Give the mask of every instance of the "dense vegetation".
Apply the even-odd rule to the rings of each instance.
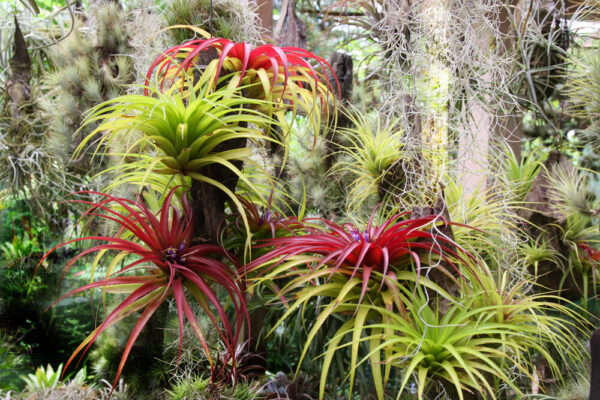
[[[461,0],[416,2],[405,0],[280,1],[274,4],[274,27],[253,1],[241,0],[108,1],[71,2],[33,0],[1,4],[0,77],[2,112],[0,128],[0,399],[291,399],[585,399],[590,391],[588,339],[600,317],[597,268],[600,264],[598,127],[600,112],[599,3],[595,0],[574,2]]]

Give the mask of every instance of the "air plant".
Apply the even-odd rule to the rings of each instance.
[[[531,357],[535,353],[540,354],[547,361],[554,376],[561,377],[559,361],[570,362],[581,359],[582,352],[570,345],[573,330],[583,331],[576,313],[566,306],[558,304],[556,296],[528,293],[530,283],[522,280],[512,285],[505,272],[498,281],[490,274],[479,274],[477,280],[469,283],[468,294],[454,300],[443,313],[432,305],[425,290],[421,287],[415,293],[407,288],[401,288],[408,309],[403,313],[372,307],[372,311],[385,315],[383,323],[366,326],[374,331],[379,330],[378,334],[363,338],[364,341],[381,341],[380,345],[371,351],[369,357],[384,350],[386,367],[395,366],[404,369],[399,395],[406,389],[412,376],[416,381],[419,399],[423,399],[425,394],[437,385],[447,391],[456,393],[459,399],[464,399],[464,392],[476,392],[493,399],[499,398],[500,383],[522,397],[522,392],[516,382],[517,375],[531,377],[534,367]],[[553,356],[552,348],[558,349],[559,357]]]
[[[261,246],[274,246],[273,250],[246,266],[251,270],[260,267],[270,269],[292,257],[306,255],[309,261],[319,261],[314,270],[325,268],[326,275],[342,274],[351,278],[358,275],[362,282],[361,298],[365,293],[372,273],[377,272],[384,278],[381,284],[393,277],[399,266],[404,270],[411,269],[414,262],[415,270],[420,276],[422,271],[421,262],[423,253],[429,257],[428,261],[444,271],[446,275],[454,275],[438,262],[443,259],[454,269],[454,273],[461,274],[451,258],[463,259],[455,250],[456,244],[448,238],[434,232],[431,226],[461,225],[444,220],[441,216],[434,215],[415,219],[402,219],[405,214],[398,214],[389,218],[378,227],[373,224],[373,214],[364,231],[349,223],[340,226],[331,221],[322,218],[311,220],[305,219],[300,225],[306,234],[297,235],[266,240]]]
[[[161,14],[166,26],[185,25],[199,27],[210,30],[213,36],[228,38],[234,41],[245,41],[257,44],[261,39],[261,33],[260,22],[256,8],[257,4],[249,0],[212,0],[173,0],[166,4]],[[183,28],[169,29],[169,33],[173,40],[174,44],[179,44],[196,37],[196,32]]]
[[[252,184],[236,166],[235,161],[248,161],[253,150],[238,143],[240,139],[263,139],[276,141],[268,135],[278,123],[271,118],[246,106],[253,105],[264,105],[269,102],[244,98],[233,89],[223,88],[210,93],[206,84],[202,90],[185,97],[177,92],[165,94],[156,89],[148,89],[154,96],[125,95],[101,104],[90,111],[83,126],[99,122],[98,127],[81,141],[77,151],[82,151],[98,134],[103,133],[96,141],[97,151],[102,151],[104,144],[120,140],[121,135],[136,131],[141,133],[140,139],[130,146],[126,155],[140,160],[121,164],[113,169],[127,171],[129,179],[142,176],[139,172],[146,168],[145,177],[152,172],[174,175],[183,175],[215,186],[227,194],[235,204],[238,199],[224,184],[202,173],[204,167],[216,164],[231,171],[251,189]],[[149,150],[150,154],[137,157],[130,153],[134,147],[136,152]],[[233,148],[224,149],[225,145],[230,146],[233,142]],[[122,176],[114,180],[123,180]]]
[[[249,240],[254,245],[258,244],[267,239],[284,236],[289,236],[302,227],[297,218],[285,217],[275,210],[272,206],[268,205],[262,207],[253,201],[245,197],[238,195],[238,200],[243,206],[243,210],[236,210],[225,217],[225,225],[221,231],[223,247],[229,250],[236,248],[243,248]],[[251,259],[265,253],[266,249],[253,246]],[[250,238],[247,236],[248,232],[243,224],[243,215],[247,217]]]
[[[327,79],[328,73],[335,77],[330,65],[323,59],[303,49],[291,47],[279,47],[272,45],[263,45],[255,47],[247,43],[235,43],[223,38],[211,38],[205,31],[194,29],[208,39],[192,40],[166,50],[153,62],[147,74],[146,85],[150,83],[154,73],[155,80],[162,91],[166,82],[170,88],[174,85],[182,90],[194,87],[193,76],[194,67],[198,66],[199,56],[206,54],[212,49],[218,53],[218,57],[209,62],[205,67],[202,78],[206,75],[210,76],[216,86],[225,84],[233,88],[244,86],[244,95],[249,98],[269,101],[269,108],[264,106],[260,109],[268,114],[276,114],[281,124],[285,124],[285,110],[291,110],[295,115],[299,108],[304,111],[317,129],[320,124],[320,113],[314,111],[315,106],[320,104],[323,111],[327,111],[326,101],[334,91]],[[307,60],[314,60],[321,67],[319,72]]]
[[[410,379],[415,376],[418,398],[422,400],[431,387],[431,382],[437,382],[443,385],[448,383],[455,388],[459,399],[465,398],[463,392],[473,390],[495,399],[495,393],[490,377],[498,378],[507,383],[518,394],[523,394],[507,375],[503,366],[511,362],[510,355],[506,350],[515,348],[519,351],[525,351],[518,343],[503,343],[499,336],[505,334],[509,337],[514,337],[515,332],[508,326],[496,323],[493,317],[493,309],[471,307],[472,300],[454,305],[443,315],[429,303],[423,293],[417,296],[411,296],[408,305],[408,313],[403,316],[384,309],[376,310],[386,316],[386,322],[372,325],[372,329],[379,329],[379,337],[385,329],[384,339],[374,338],[381,340],[382,344],[371,352],[386,351],[386,363],[404,369],[403,379],[399,390],[399,394],[405,390]],[[362,340],[373,339],[369,337]]]
[[[181,200],[182,206],[181,211],[173,204],[175,189],[169,193],[158,212],[154,214],[142,203],[101,193],[91,193],[104,198],[96,202],[77,200],[72,201],[91,205],[83,216],[95,216],[117,224],[121,228],[115,236],[93,236],[73,239],[58,245],[45,254],[40,264],[56,249],[75,242],[97,240],[105,243],[83,251],[68,262],[64,268],[63,277],[79,259],[89,254],[97,253],[91,272],[92,278],[97,264],[111,250],[117,252],[106,271],[106,276],[69,292],[61,297],[57,301],[89,289],[101,288],[108,292],[124,293],[128,295],[77,348],[67,362],[65,370],[78,354],[84,355],[101,333],[122,319],[137,312],[141,312],[124,349],[113,386],[117,383],[129,354],[140,333],[158,307],[171,297],[175,300],[179,325],[180,340],[179,355],[185,319],[191,324],[212,367],[213,363],[207,342],[188,300],[188,295],[199,304],[212,323],[230,354],[235,374],[235,349],[242,326],[248,315],[244,295],[244,284],[239,279],[236,269],[221,261],[226,258],[235,266],[237,262],[220,247],[212,244],[194,244],[192,211],[184,194]],[[213,289],[213,284],[223,287],[231,300],[235,313],[234,324],[230,323],[223,305]]]
[[[450,219],[458,224],[453,227],[454,240],[463,248],[469,252],[479,254],[480,257],[495,260],[496,264],[500,263],[500,259],[506,256],[507,250],[507,244],[519,240],[520,226],[520,219],[514,208],[518,205],[513,202],[506,202],[504,197],[497,190],[487,189],[477,189],[471,193],[467,193],[462,183],[456,178],[447,176],[444,182],[444,191],[445,203]],[[507,251],[514,251],[511,247]]]
[[[368,320],[381,319],[381,315],[372,312],[372,305],[404,314],[406,306],[399,288],[403,286],[426,285],[445,297],[450,296],[426,277],[422,269],[438,268],[458,285],[457,276],[462,275],[455,261],[465,264],[463,256],[459,254],[455,243],[431,229],[437,225],[452,224],[437,216],[431,216],[413,219],[402,219],[405,215],[395,215],[379,226],[373,225],[373,215],[364,231],[350,224],[339,225],[324,219],[305,220],[299,223],[302,229],[293,236],[279,237],[267,240],[260,246],[273,246],[272,250],[247,265],[245,269],[255,274],[255,283],[271,285],[279,279],[284,279],[284,285],[276,294],[287,305],[289,295],[294,294],[294,301],[277,323],[276,327],[296,311],[318,297],[330,299],[326,302],[309,332],[299,361],[300,365],[312,341],[327,319],[335,315],[344,319],[344,323],[338,330],[328,349],[323,365],[321,379],[321,396],[324,391],[328,371],[339,342],[350,330],[354,330],[351,341],[352,357],[349,369],[351,388],[353,383],[357,364],[358,349],[363,329]],[[376,389],[381,399],[389,370],[383,379],[380,370],[380,359],[374,353],[370,360]],[[373,341],[372,347],[379,346],[379,341]]]
[[[48,120],[47,136],[53,152],[65,161],[70,161],[69,166],[82,176],[92,171],[98,172],[101,167],[98,162],[91,162],[90,155],[80,153],[78,158],[71,158],[83,134],[73,138],[83,120],[85,111],[107,100],[125,93],[125,85],[134,81],[135,73],[132,63],[133,50],[130,45],[131,24],[128,19],[130,15],[120,4],[112,2],[100,2],[90,7],[86,24],[78,17],[74,23],[77,28],[63,41],[50,48],[50,57],[54,68],[44,76],[44,84],[48,94],[40,97],[42,116]],[[90,126],[83,128],[86,135],[92,130]],[[80,29],[85,24],[87,29]]]
[[[548,240],[543,240],[543,236],[539,236],[535,241],[529,240],[519,246],[518,252],[523,263],[526,268],[533,267],[533,275],[537,277],[538,275],[538,267],[541,262],[546,261],[550,262],[560,268],[563,267],[562,255],[558,251],[551,247]]]
[[[563,162],[554,166],[548,174],[549,178],[549,201],[557,207],[558,211],[562,213],[564,217],[568,217],[578,213],[584,216],[592,217],[597,215],[598,211],[596,206],[589,191],[589,177],[586,171],[580,168],[577,168],[567,162]]]
[[[585,120],[596,126],[600,117],[600,104],[598,96],[600,92],[600,53],[595,52],[584,53],[585,57],[581,59],[573,59],[574,68],[570,71],[566,87],[566,92],[570,99],[570,105],[569,110],[571,115]]]
[[[546,154],[532,151],[527,155],[518,160],[514,152],[508,144],[504,144],[503,151],[500,153],[501,159],[500,161],[502,165],[509,189],[511,189],[517,201],[524,201],[527,195],[530,191],[534,180],[540,170],[541,163],[546,159]]]
[[[142,144],[154,144],[161,154],[156,158],[165,166],[161,172],[169,174],[179,174],[193,176],[202,167],[212,163],[217,163],[240,172],[228,162],[237,159],[246,159],[250,154],[250,149],[246,148],[220,152],[215,148],[227,141],[240,138],[250,138],[255,139],[268,137],[259,128],[269,128],[274,124],[273,120],[254,111],[243,108],[249,104],[264,104],[265,102],[243,98],[231,90],[224,89],[209,93],[207,89],[197,94],[193,92],[188,100],[177,93],[164,94],[157,90],[149,89],[156,96],[127,95],[116,98],[101,104],[90,111],[83,126],[97,122],[101,123],[91,134],[84,138],[78,148],[80,152],[97,134],[104,132],[96,148],[100,150],[103,143],[119,139],[117,134],[138,131],[143,135],[132,147]],[[250,128],[244,124],[254,124],[257,128]]]
[[[393,166],[400,163],[402,159],[408,157],[403,149],[402,131],[392,124],[382,126],[382,122],[378,117],[373,124],[359,114],[347,115],[355,128],[344,128],[337,130],[350,144],[342,147],[340,154],[342,160],[336,164],[336,168],[343,174],[347,173],[351,175],[353,180],[350,184],[346,207],[351,211],[355,211],[371,196],[376,196],[381,192],[385,192],[383,187],[387,180],[401,185],[402,177],[395,177],[391,180],[389,176]]]

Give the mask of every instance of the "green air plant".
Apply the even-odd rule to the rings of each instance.
[[[570,100],[570,104],[569,110],[570,114],[576,117],[581,118],[593,126],[597,126],[600,119],[600,51],[596,50],[585,54],[584,58],[572,60],[575,67],[569,73],[565,91]]]
[[[560,268],[562,268],[564,264],[563,256],[555,249],[550,246],[548,241],[543,239],[541,234],[537,239],[533,240],[529,238],[527,241],[519,245],[518,250],[519,258],[522,262],[526,270],[527,268],[532,267],[534,276],[538,277],[538,267],[541,261],[548,261]]]
[[[402,160],[406,155],[403,149],[403,133],[393,123],[385,126],[378,116],[373,122],[357,113],[347,115],[354,128],[344,128],[337,130],[348,144],[342,146],[339,154],[340,160],[335,167],[341,174],[348,174],[352,179],[346,201],[346,205],[349,212],[357,212],[369,197],[374,197],[381,201],[387,192],[391,189],[390,185],[402,185],[402,176],[389,176],[396,175]]]
[[[565,218],[576,214],[580,214],[588,217],[595,216],[598,212],[597,208],[589,191],[589,172],[564,162],[554,166],[548,174],[549,178],[549,200]]]
[[[518,385],[517,377],[530,378],[534,368],[531,356],[535,353],[541,355],[549,364],[553,376],[561,377],[561,361],[566,363],[581,361],[582,353],[570,346],[572,331],[582,328],[577,323],[569,322],[569,318],[576,318],[575,312],[557,303],[558,297],[528,293],[529,283],[523,280],[511,286],[506,273],[497,282],[493,275],[479,273],[477,281],[472,281],[461,297],[455,299],[443,312],[432,303],[426,290],[419,287],[416,294],[407,288],[401,288],[407,300],[406,313],[397,313],[387,310],[373,309],[386,317],[384,323],[372,325],[372,329],[380,328],[380,336],[367,337],[362,340],[381,340],[381,345],[373,352],[386,351],[386,363],[403,369],[403,377],[398,397],[404,392],[412,378],[417,382],[418,399],[424,399],[425,394],[453,393],[462,400],[466,392],[475,392],[487,398],[499,399],[501,388],[512,390],[517,396],[523,396],[523,391]],[[551,354],[551,348],[556,348],[560,354],[558,360]]]
[[[244,0],[173,0],[166,3],[162,14],[167,26],[181,25],[198,26],[209,32],[215,37],[221,37],[238,42],[258,43],[260,39],[260,23],[255,9],[256,5],[252,1]],[[195,35],[192,30],[181,28],[168,30],[176,45],[188,40],[193,39]]]
[[[534,180],[540,170],[541,163],[545,160],[546,155],[542,153],[540,156],[538,152],[533,151],[528,154],[521,157],[521,160],[517,160],[515,153],[508,144],[504,144],[503,150],[500,154],[503,171],[509,188],[513,193],[516,201],[524,201],[527,195],[530,191]]]
[[[516,204],[510,201],[506,202],[502,193],[488,189],[478,189],[472,193],[467,193],[458,179],[448,176],[445,180],[444,197],[450,220],[460,224],[453,227],[452,231],[456,242],[467,251],[478,254],[489,261],[494,260],[495,264],[499,264],[501,258],[507,255],[507,250],[513,251],[512,247],[506,248],[507,244],[513,243],[518,239],[519,225],[520,218],[515,211]],[[467,224],[469,228],[462,226]]]
[[[38,390],[54,388],[61,384],[61,376],[63,368],[61,363],[55,372],[51,365],[48,365],[47,368],[41,367],[37,368],[34,374],[30,374],[22,377],[26,384],[26,389],[29,391],[36,391]]]
[[[315,216],[326,216],[332,220],[332,215],[338,215],[343,212],[344,196],[338,177],[330,173],[327,169],[327,153],[326,139],[322,136],[317,138],[316,144],[313,140],[314,134],[307,120],[301,120],[294,127],[290,143],[289,157],[290,161],[287,165],[283,178],[291,199],[305,199],[305,206],[308,214]],[[280,160],[274,157],[274,165],[279,165]]]
[[[245,383],[239,384],[232,388],[225,387],[216,389],[213,387],[210,380],[199,377],[191,376],[177,379],[176,383],[167,392],[166,400],[208,399],[221,400],[252,400],[257,398],[258,384],[253,386]]]
[[[104,144],[120,139],[121,135],[136,132],[141,133],[140,139],[131,146],[126,155],[135,161],[118,165],[115,170],[122,170],[124,174],[116,178],[117,182],[136,181],[144,183],[151,172],[170,175],[181,175],[213,185],[224,191],[235,204],[238,199],[223,183],[201,173],[203,167],[215,164],[231,171],[252,189],[252,184],[235,165],[233,161],[248,161],[252,151],[244,146],[221,151],[223,144],[241,139],[261,139],[274,140],[267,135],[277,123],[260,112],[246,106],[251,105],[265,105],[265,101],[248,99],[240,96],[234,89],[224,88],[210,92],[206,85],[201,92],[191,92],[188,98],[177,91],[167,94],[148,88],[154,96],[134,95],[125,95],[101,104],[90,111],[83,126],[99,123],[95,130],[81,141],[77,151],[82,151],[98,134],[102,133],[96,145],[101,152]],[[146,152],[138,157],[130,152],[131,148]]]

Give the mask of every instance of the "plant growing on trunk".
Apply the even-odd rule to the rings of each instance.
[[[286,123],[285,115],[286,111],[292,111],[294,115],[300,109],[308,116],[316,133],[320,125],[320,111],[327,112],[327,99],[335,100],[332,93],[336,90],[329,85],[327,78],[328,73],[335,77],[330,65],[323,59],[303,49],[292,47],[279,47],[272,45],[263,45],[253,48],[249,43],[235,43],[223,38],[212,38],[205,32],[196,28],[197,32],[207,38],[192,40],[166,50],[156,59],[149,69],[146,79],[148,85],[153,77],[163,91],[165,82],[171,87],[175,87],[181,90],[197,89],[197,84],[193,73],[199,62],[199,56],[213,50],[219,55],[206,65],[200,81],[208,74],[215,86],[226,85],[232,88],[243,87],[247,98],[269,101],[269,107],[259,107],[266,114],[274,114],[282,125]],[[321,67],[319,72],[307,60],[313,60]]]
[[[202,172],[206,166],[218,165],[243,181],[251,190],[254,186],[241,172],[236,162],[249,161],[252,150],[238,141],[248,139],[260,139],[273,140],[268,134],[278,124],[272,118],[248,107],[252,105],[261,106],[269,103],[265,101],[248,99],[229,87],[213,91],[206,84],[201,90],[184,95],[176,91],[166,94],[154,89],[148,89],[153,96],[125,95],[101,104],[91,110],[84,125],[100,122],[98,127],[82,141],[78,149],[82,151],[93,138],[103,133],[96,143],[99,152],[104,143],[121,140],[122,136],[136,132],[141,133],[140,139],[135,142],[126,153],[136,161],[121,164],[112,169],[125,172],[114,179],[118,182],[144,181],[151,173],[184,176],[212,185],[226,193],[239,208],[244,209],[232,191],[222,182]],[[147,153],[138,156],[131,154],[133,150]],[[223,149],[223,146],[231,144],[232,148]]]
[[[367,200],[372,196],[381,201],[393,181],[397,186],[402,186],[403,176],[390,176],[402,171],[401,164],[402,158],[410,158],[403,149],[403,132],[392,124],[388,126],[382,126],[382,122],[379,118],[374,121],[374,127],[371,122],[358,114],[347,116],[355,128],[343,128],[338,131],[350,143],[342,148],[339,155],[341,159],[336,165],[342,174],[349,174],[353,178],[347,198],[346,206],[349,211],[356,213]]]
[[[95,216],[117,224],[121,228],[115,236],[93,236],[74,239],[56,246],[45,255],[42,261],[51,253],[59,248],[74,242],[96,240],[105,242],[83,251],[68,262],[63,270],[65,274],[80,258],[93,253],[97,254],[91,271],[92,277],[96,266],[109,250],[117,252],[108,267],[104,278],[68,292],[57,301],[89,289],[100,288],[108,292],[123,293],[128,295],[79,346],[67,362],[65,370],[78,354],[84,355],[100,334],[114,324],[126,317],[137,312],[141,312],[126,344],[113,386],[117,383],[131,349],[143,328],[160,305],[170,298],[174,298],[178,315],[181,353],[181,341],[185,319],[191,324],[212,366],[208,344],[189,303],[188,297],[198,302],[218,332],[230,355],[234,359],[238,336],[248,314],[244,294],[244,284],[239,279],[235,260],[220,247],[212,244],[194,244],[193,219],[190,207],[184,194],[181,211],[173,203],[175,189],[166,198],[157,214],[150,211],[145,204],[100,193],[94,193],[104,198],[94,203],[82,200],[74,200],[91,206],[83,216]],[[229,321],[224,306],[214,290],[214,284],[223,287],[231,301],[236,316],[232,325]],[[235,359],[232,366],[235,374]]]

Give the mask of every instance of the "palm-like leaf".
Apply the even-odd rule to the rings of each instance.
[[[189,296],[199,303],[212,322],[233,359],[240,329],[248,315],[245,301],[244,286],[238,279],[237,270],[220,261],[226,257],[236,265],[235,260],[218,246],[210,244],[193,244],[193,223],[191,209],[185,197],[182,198],[183,213],[172,204],[175,189],[169,193],[156,216],[142,203],[94,192],[104,198],[96,203],[74,200],[91,206],[85,215],[96,216],[118,224],[121,228],[117,236],[93,236],[74,239],[56,246],[45,255],[42,261],[56,249],[74,242],[96,240],[105,242],[80,253],[66,264],[64,274],[81,258],[92,253],[97,253],[94,267],[107,252],[112,250],[117,253],[108,267],[105,278],[72,290],[57,301],[89,289],[99,288],[128,295],[78,347],[68,361],[67,367],[80,352],[83,356],[101,333],[120,320],[136,312],[141,312],[124,350],[115,380],[116,384],[132,347],[146,323],[159,306],[172,296],[176,304],[180,329],[180,353],[184,319],[190,323],[209,359],[210,355],[207,342],[188,301]],[[235,313],[235,319],[232,326],[223,307],[212,286],[216,284],[223,287],[231,299]],[[122,267],[116,267],[123,261]]]

